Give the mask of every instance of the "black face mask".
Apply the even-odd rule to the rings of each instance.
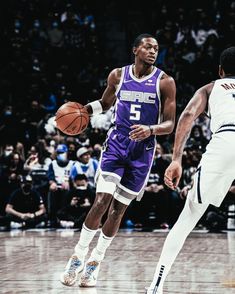
[[[32,187],[32,185],[27,183],[28,184],[24,184],[24,186],[22,188],[25,193],[29,193],[31,191]]]

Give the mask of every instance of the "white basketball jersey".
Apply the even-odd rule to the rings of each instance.
[[[211,121],[210,126],[212,132],[215,133],[220,127],[224,125],[231,124],[235,125],[235,78],[222,78],[224,79],[219,79],[215,81],[211,94],[210,94],[208,103],[209,109],[209,113],[211,117]]]

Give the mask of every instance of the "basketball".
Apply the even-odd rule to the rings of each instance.
[[[73,135],[77,135],[83,132],[87,127],[89,123],[89,115],[86,108],[81,104],[77,102],[68,102],[64,104],[57,110],[55,120],[57,128],[62,132],[65,134],[73,136]]]

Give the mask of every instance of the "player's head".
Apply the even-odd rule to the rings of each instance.
[[[230,76],[234,76],[235,74],[235,47],[229,47],[222,52],[220,56],[220,66],[219,73],[220,77]]]
[[[138,36],[137,37],[134,42],[133,45],[133,52],[135,56],[135,61],[139,61],[142,62],[147,65],[152,65],[155,63],[157,56],[159,47],[156,38],[149,34],[145,33]]]

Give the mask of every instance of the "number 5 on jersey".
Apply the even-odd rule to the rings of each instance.
[[[137,121],[138,120],[139,122],[140,118],[140,113],[141,105],[133,104],[129,105],[131,106],[130,109],[130,120],[135,120]]]

